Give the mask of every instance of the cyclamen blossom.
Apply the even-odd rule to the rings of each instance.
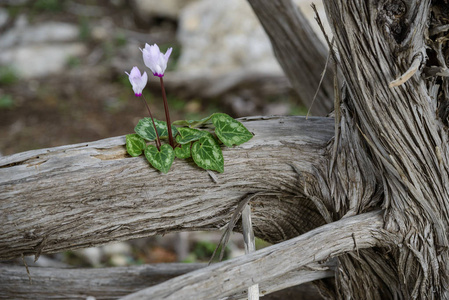
[[[169,58],[172,51],[172,47],[168,49],[165,54],[161,53],[161,52],[157,44],[151,45],[145,44],[145,48],[142,50],[144,63],[152,71],[154,76],[163,77],[167,66],[167,62]]]
[[[124,72],[129,76],[129,80],[132,85],[132,87],[136,97],[138,97],[142,96],[142,92],[145,87],[147,83],[148,79],[147,73],[145,71],[142,76],[141,73],[139,69],[135,66],[136,67],[133,67],[130,73]]]

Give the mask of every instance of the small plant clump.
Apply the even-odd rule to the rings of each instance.
[[[130,73],[125,72],[128,76],[136,97],[141,97],[148,111],[150,117],[141,119],[135,127],[135,134],[126,134],[126,147],[128,154],[135,157],[143,154],[152,166],[163,173],[168,173],[175,158],[183,159],[192,158],[195,163],[203,169],[224,172],[224,160],[220,144],[230,147],[244,143],[250,140],[253,136],[242,123],[223,113],[215,113],[201,120],[181,120],[171,123],[167,98],[164,87],[163,78],[172,49],[170,47],[164,55],[156,44],[150,46],[146,44],[145,48],[141,49],[145,65],[150,68],[154,76],[160,77],[160,81],[165,112],[166,121],[154,120],[149,106],[142,93],[148,81],[148,77],[146,71],[142,74],[137,67],[133,67]],[[197,128],[207,124],[210,130]],[[163,139],[168,139],[168,144],[161,144]],[[155,141],[155,145],[147,143]]]

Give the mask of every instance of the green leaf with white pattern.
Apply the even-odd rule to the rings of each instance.
[[[164,121],[157,121],[157,123],[155,119],[156,127],[157,127],[159,136],[161,139],[168,138],[168,132],[167,123]],[[176,135],[178,131],[176,127],[172,125],[171,128],[173,137],[176,136]]]
[[[185,144],[184,143],[181,147],[177,147],[174,149],[175,155],[177,158],[184,159],[191,157],[191,152],[190,147],[191,149],[191,144],[189,143]]]
[[[193,159],[198,166],[204,169],[209,170],[213,170],[217,171],[221,173],[224,171],[224,160],[222,152],[220,147],[216,141],[211,134],[209,134],[201,138],[194,143],[191,149],[191,154]]]
[[[135,132],[141,137],[146,140],[150,141],[154,141],[157,138],[153,123],[151,119],[152,118],[144,118],[140,120],[135,128]],[[167,125],[165,121],[161,121],[154,119],[155,124],[160,138],[167,138],[168,136],[168,132]],[[172,127],[172,132],[174,137],[176,135],[177,131],[176,127]]]
[[[198,140],[202,137],[208,134],[208,132],[202,131],[197,129],[185,127],[181,127],[177,129],[179,134],[176,138],[176,141],[180,144],[185,144]]]
[[[178,120],[174,122],[173,121],[173,125],[183,126],[187,126],[191,128],[194,128],[202,125],[208,122],[215,114],[215,113],[213,114],[200,120]]]
[[[164,173],[168,172],[175,158],[175,154],[172,148],[169,144],[163,144],[159,152],[155,145],[150,145],[145,148],[145,156],[152,166],[160,171]]]
[[[226,114],[222,113],[217,113],[212,116],[212,121],[215,127],[215,132],[217,136],[226,146],[231,147],[234,145],[239,145],[246,142],[250,140],[254,136],[246,128],[243,124]]]
[[[129,134],[127,135],[126,136],[126,147],[128,154],[134,157],[140,156],[145,148],[146,146],[145,140],[138,135],[136,134]]]

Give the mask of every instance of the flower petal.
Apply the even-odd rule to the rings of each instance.
[[[173,49],[172,48],[171,46],[166,52],[164,56],[166,61],[167,63],[168,61],[168,60],[171,54]]]
[[[142,77],[142,75],[140,71],[137,67],[133,67],[130,73],[124,72],[129,76],[129,80],[132,86],[134,92],[136,96],[140,96],[142,95],[142,91],[146,85],[148,80],[148,77],[145,71]]]
[[[169,48],[165,54],[161,53],[159,48],[157,44],[151,45],[145,43],[145,47],[142,51],[143,59],[145,64],[152,72],[154,76],[163,77],[165,71],[167,67],[167,63],[168,59],[172,52],[172,48]]]

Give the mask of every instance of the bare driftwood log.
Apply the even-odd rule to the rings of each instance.
[[[174,277],[205,267],[207,264],[190,264],[174,263],[172,264],[160,264],[125,267],[77,269],[66,269],[33,267],[29,268],[32,280],[31,284],[25,267],[17,266],[0,265],[0,299],[85,299],[89,296],[94,296],[97,300],[104,299],[116,299],[150,286],[155,285]],[[305,284],[298,286],[300,283],[333,276],[333,272],[319,265],[310,265],[314,268],[301,268],[277,278],[272,281],[264,282],[261,287],[261,291],[266,295],[263,299],[299,299],[292,297],[285,297],[286,294],[308,294],[308,299],[322,299],[312,285]],[[238,291],[226,299],[241,299],[246,293]],[[282,291],[274,292],[280,289],[285,289]]]
[[[325,64],[328,54],[325,46],[321,41],[297,6],[290,0],[248,0],[270,39],[273,47],[274,52],[285,73],[289,79],[294,89],[300,98],[307,107],[311,107],[311,111],[314,115],[321,116],[327,115],[334,107],[332,99],[333,91],[333,73],[328,66],[320,89],[318,90],[318,84],[321,78],[321,74],[325,71]],[[318,92],[315,103],[312,105],[313,98],[317,90]]]
[[[248,119],[244,123],[255,136],[251,141],[233,149],[224,149],[225,173],[216,175],[218,182],[214,182],[207,172],[196,167],[192,162],[176,160],[169,174],[163,175],[149,166],[144,157],[131,158],[127,155],[124,145],[124,137],[113,138],[95,142],[31,151],[0,158],[0,259],[7,259],[27,255],[58,252],[66,250],[104,244],[112,241],[125,240],[183,230],[208,230],[221,228],[227,223],[238,203],[247,197],[252,197],[253,221],[256,236],[275,243],[301,234],[324,223],[312,201],[306,199],[298,183],[298,172],[312,172],[320,167],[326,154],[326,146],[333,135],[333,119],[292,117],[255,118]],[[294,157],[302,157],[299,161],[293,162]]]

